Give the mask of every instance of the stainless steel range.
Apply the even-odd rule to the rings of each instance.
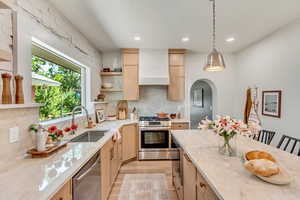
[[[139,122],[139,160],[167,160],[178,159],[178,152],[173,143],[169,132],[171,128],[171,121],[169,118],[147,117],[140,117]]]

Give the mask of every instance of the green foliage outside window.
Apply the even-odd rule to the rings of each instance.
[[[36,103],[44,104],[44,106],[40,108],[39,112],[40,116],[40,121],[44,121],[64,117],[70,115],[74,107],[81,104],[81,74],[77,72],[59,65],[50,62],[46,60],[36,56],[32,56],[32,71],[38,74],[46,77],[61,83],[61,86],[35,86],[35,99]]]

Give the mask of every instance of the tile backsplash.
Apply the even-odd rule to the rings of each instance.
[[[129,112],[131,112],[134,107],[136,107],[138,112],[140,116],[143,115],[153,115],[160,112],[173,113],[180,112],[184,115],[184,101],[169,101],[167,98],[167,86],[140,86],[140,97],[138,101],[128,101]],[[111,94],[107,95],[106,99],[109,103],[108,107],[107,108],[109,114],[115,114],[116,112],[116,107],[117,101],[122,99],[122,93],[114,93],[116,94]]]
[[[39,116],[37,108],[27,108],[25,109],[14,109],[0,110],[0,144],[1,148],[0,155],[0,166],[5,163],[11,161],[22,154],[26,152],[30,147],[34,146],[35,142],[35,136],[27,131],[30,124],[36,123],[38,120],[38,116]],[[19,127],[19,141],[15,143],[9,143],[9,129],[14,127]]]
[[[156,113],[162,112],[171,113],[175,113],[181,111],[181,113],[184,109],[184,102],[170,101],[167,98],[167,86],[141,86],[140,89],[140,97],[139,101],[131,101],[127,104],[129,104],[129,111],[130,111],[135,107],[136,107],[140,115],[152,115]]]

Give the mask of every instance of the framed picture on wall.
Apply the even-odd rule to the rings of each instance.
[[[267,116],[279,118],[281,117],[281,101],[282,91],[278,91],[263,91],[262,96],[262,115]]]
[[[104,121],[105,119],[104,120],[105,116],[104,113],[104,109],[96,109],[96,119],[97,123],[100,123]]]

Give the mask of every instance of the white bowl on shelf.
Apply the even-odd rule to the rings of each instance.
[[[112,83],[104,83],[103,82],[102,87],[106,89],[110,89],[114,87],[113,86]]]

